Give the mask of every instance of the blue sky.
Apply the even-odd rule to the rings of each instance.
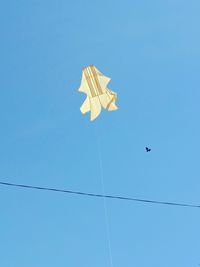
[[[0,181],[63,188],[98,193],[102,193],[98,158],[96,130],[100,141],[103,164],[103,171],[106,193],[110,194],[177,202],[200,203],[199,159],[200,143],[199,105],[200,61],[200,2],[196,0],[188,1],[171,0],[107,1],[21,0],[3,0],[0,5],[0,29],[1,33],[0,52],[0,130]],[[67,267],[110,267],[106,234],[103,200],[69,195],[9,188],[0,186],[0,266],[7,267]],[[107,205],[111,244],[114,267],[148,267],[196,267],[200,262],[200,213],[198,209],[183,208],[108,200]],[[105,112],[93,123],[89,123],[89,116],[82,116],[79,110],[85,96],[77,92],[80,83],[82,67],[93,63],[106,75],[112,77],[109,88],[118,93],[117,103],[120,109],[116,112]],[[145,145],[153,148],[151,153],[144,152]]]

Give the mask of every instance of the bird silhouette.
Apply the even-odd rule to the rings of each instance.
[[[150,148],[146,147],[146,152],[150,152],[152,150]]]

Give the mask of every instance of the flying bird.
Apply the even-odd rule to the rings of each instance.
[[[150,148],[146,147],[146,152],[150,152],[152,150]]]

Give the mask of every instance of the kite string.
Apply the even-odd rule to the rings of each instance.
[[[110,229],[109,225],[108,214],[107,203],[105,195],[106,195],[105,189],[104,176],[103,167],[102,154],[100,145],[100,141],[98,133],[97,127],[96,125],[95,129],[97,144],[98,156],[100,172],[101,183],[103,199],[104,206],[105,224],[106,228],[106,232],[108,247],[109,252],[110,266],[113,267],[113,259],[111,246]]]

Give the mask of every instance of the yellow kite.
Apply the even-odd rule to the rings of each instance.
[[[94,65],[86,66],[83,70],[81,84],[79,89],[77,90],[80,92],[84,92],[87,96],[84,102],[80,108],[81,112],[84,114],[90,111],[91,113],[90,117],[91,121],[92,121],[98,117],[101,111],[101,107],[108,110],[109,111],[117,110],[118,108],[115,103],[117,96],[117,94],[107,88],[107,85],[111,79],[110,78],[103,75]]]

